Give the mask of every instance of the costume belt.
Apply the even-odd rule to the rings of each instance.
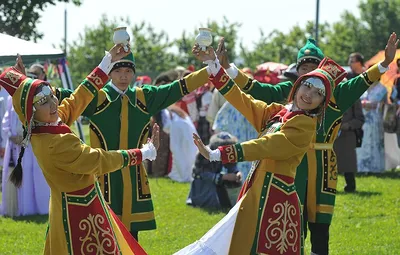
[[[311,143],[310,145],[310,149],[319,150],[332,150],[333,148],[333,143]]]

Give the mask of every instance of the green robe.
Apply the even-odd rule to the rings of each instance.
[[[90,119],[90,137],[91,147],[107,150],[113,150],[135,148],[141,148],[146,143],[150,127],[149,123],[151,116],[179,100],[185,95],[208,82],[208,74],[205,68],[172,83],[159,86],[145,85],[141,88],[131,86],[124,95],[120,95],[109,83],[104,86],[82,114]],[[106,201],[128,229],[132,231],[150,230],[156,228],[153,204],[146,170],[142,165],[127,167],[118,171],[98,177],[102,192]]]
[[[379,79],[381,75],[377,66],[375,65],[365,72],[356,77],[345,82],[340,83],[334,90],[330,101],[325,113],[325,120],[321,128],[317,125],[317,131],[309,150],[298,167],[295,180],[296,189],[303,207],[307,194],[307,210],[309,222],[324,223],[330,224],[332,219],[335,202],[337,182],[337,165],[336,156],[333,150],[333,143],[337,136],[341,123],[342,117],[345,111],[353,105],[368,88],[371,84]],[[269,104],[275,102],[282,103],[287,99],[291,90],[293,83],[289,81],[280,83],[276,85],[261,83],[251,79],[240,71],[238,75],[235,79],[236,84],[240,86],[243,91],[249,94],[256,99],[263,101]]]

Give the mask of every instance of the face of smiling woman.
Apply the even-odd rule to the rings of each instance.
[[[57,113],[58,105],[58,100],[49,86],[45,85],[41,85],[36,91],[34,98],[33,103],[35,109],[34,116],[34,120],[38,122],[42,122],[47,123],[56,122],[58,119],[58,111]]]
[[[315,78],[310,78],[301,82],[301,84],[296,94],[295,98],[295,102],[297,107],[303,110],[309,111],[315,109],[319,106],[321,105],[325,98],[325,88],[323,83],[322,80]]]

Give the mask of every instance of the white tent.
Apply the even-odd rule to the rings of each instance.
[[[22,56],[25,64],[28,64],[39,61],[54,60],[66,57],[63,51],[29,41],[26,41],[15,37],[0,33],[0,65],[3,66],[8,65],[12,65],[15,63],[16,55],[19,54]]]
[[[15,64],[17,54],[21,54],[25,66],[29,66],[31,64],[36,62],[57,61],[59,69],[60,78],[62,82],[64,88],[73,89],[72,83],[68,67],[65,60],[65,55],[63,51],[29,41],[26,41],[15,37],[0,33],[0,66],[11,66]],[[78,120],[77,127],[79,132],[82,140],[84,138],[80,122]]]

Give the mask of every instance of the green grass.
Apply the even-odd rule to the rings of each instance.
[[[358,176],[357,181],[358,192],[353,194],[345,194],[341,191],[338,195],[333,223],[331,227],[330,250],[332,255],[339,254],[366,254],[370,255],[393,254],[400,254],[400,172],[393,172],[380,177],[372,176]],[[167,179],[150,179],[153,196],[158,230],[141,232],[139,238],[141,244],[150,255],[171,254],[199,238],[226,214],[219,212],[212,212],[187,206],[185,202],[189,189],[189,184],[175,183]],[[44,236],[46,228],[47,216],[35,216],[13,219],[0,217],[0,254],[40,254],[44,243]],[[343,190],[344,180],[340,175],[338,187],[339,191]],[[311,246],[306,240],[307,255]]]

